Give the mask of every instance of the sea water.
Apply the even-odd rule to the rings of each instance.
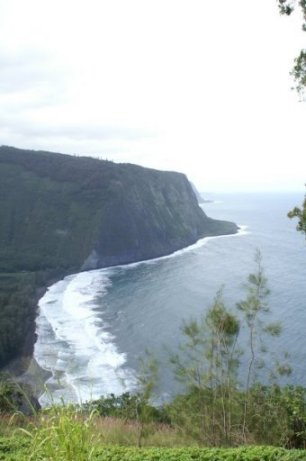
[[[306,385],[306,267],[306,239],[295,230],[296,223],[287,219],[287,212],[303,200],[299,194],[230,194],[214,197],[214,202],[204,204],[203,208],[208,216],[234,221],[241,227],[237,235],[202,239],[195,244],[172,255],[154,260],[71,275],[50,287],[39,303],[39,315],[37,319],[37,329],[38,339],[35,345],[34,357],[40,366],[51,373],[46,385],[48,390],[40,399],[43,405],[52,399],[76,402],[84,401],[112,393],[117,394],[135,389],[138,364],[146,349],[150,350],[160,362],[159,395],[167,398],[175,393],[177,389],[169,363],[170,354],[177,351],[181,338],[180,328],[184,319],[197,318],[208,309],[217,291],[222,287],[225,304],[234,311],[236,303],[244,297],[244,283],[249,273],[255,270],[254,256],[257,249],[261,251],[265,272],[271,292],[269,298],[270,314],[266,316],[266,321],[281,321],[283,328],[282,336],[268,344],[272,354],[289,352],[293,371],[291,382]]]

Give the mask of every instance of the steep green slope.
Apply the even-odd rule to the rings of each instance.
[[[81,270],[127,263],[161,256],[191,244],[202,236],[235,233],[238,227],[232,223],[213,220],[207,217],[199,206],[190,184],[184,175],[172,172],[163,172],[128,164],[116,164],[87,157],[80,157],[44,152],[29,151],[2,146],[0,150],[0,283],[0,367],[9,359],[22,352],[30,331],[34,342],[34,308],[29,307],[38,295],[35,291],[41,285],[63,275]],[[6,288],[7,272],[13,281],[14,290]],[[25,283],[24,273],[28,275]]]
[[[59,268],[70,271],[85,268],[95,268],[152,258],[166,254],[193,243],[202,236],[223,234],[236,232],[237,228],[234,224],[209,219],[198,206],[196,198],[186,177],[179,173],[157,171],[128,164],[120,164],[88,158],[78,158],[67,155],[28,151],[5,147],[0,147],[0,270],[5,271]]]

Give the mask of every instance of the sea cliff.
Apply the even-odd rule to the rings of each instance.
[[[6,271],[11,270],[42,270],[54,268],[61,268],[67,271],[103,267],[158,257],[172,252],[193,243],[203,236],[234,233],[238,229],[234,223],[219,221],[208,218],[199,206],[194,191],[185,175],[173,172],[158,171],[129,164],[118,164],[86,157],[75,157],[67,155],[23,150],[6,147],[0,147],[0,208],[1,212],[0,235],[0,269]]]
[[[236,233],[238,227],[233,223],[210,219],[201,209],[191,185],[185,175],[173,172],[158,171],[130,164],[117,164],[108,161],[46,152],[31,151],[2,146],[0,152],[0,283],[0,328],[5,325],[5,332],[0,331],[0,367],[10,359],[21,354],[28,342],[28,332],[33,331],[35,308],[30,306],[36,289],[65,274],[86,270],[128,263],[162,256],[194,243],[200,238],[207,236]],[[11,283],[10,293],[6,289],[8,276]],[[18,337],[18,347],[16,347],[16,333]]]

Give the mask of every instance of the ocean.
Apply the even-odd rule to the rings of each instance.
[[[201,205],[207,215],[213,218],[235,221],[241,228],[237,235],[205,238],[195,244],[172,255],[154,260],[71,275],[51,286],[39,303],[39,314],[37,318],[37,331],[38,337],[33,355],[40,367],[50,372],[50,376],[46,383],[47,391],[39,399],[44,406],[50,401],[82,402],[112,393],[117,394],[135,389],[135,378],[140,359],[147,349],[153,353],[159,362],[159,396],[161,400],[171,397],[178,390],[169,362],[170,354],[177,351],[182,338],[180,330],[183,320],[198,318],[211,304],[218,290],[222,287],[225,304],[234,311],[236,303],[245,297],[244,284],[249,273],[255,270],[254,256],[257,249],[261,251],[265,272],[270,290],[269,301],[270,313],[266,315],[266,321],[281,321],[283,329],[281,336],[269,343],[269,350],[274,354],[289,353],[293,371],[289,382],[306,386],[306,246],[305,237],[296,231],[296,222],[287,219],[287,212],[295,206],[301,204],[303,197],[298,194],[220,194],[213,197],[214,201]]]

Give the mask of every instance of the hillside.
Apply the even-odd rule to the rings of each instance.
[[[7,338],[0,340],[0,366],[10,358],[20,353],[26,337],[34,335],[34,311],[35,289],[65,274],[87,269],[99,268],[153,258],[167,254],[193,243],[204,236],[234,233],[238,230],[236,224],[208,218],[199,206],[191,185],[184,174],[158,171],[129,164],[117,164],[87,157],[76,157],[60,154],[30,151],[2,146],[0,152],[0,324],[5,326],[5,332],[0,331],[0,338]],[[8,277],[14,289],[6,290]]]
[[[213,220],[207,217],[198,205],[190,184],[185,176],[177,173],[157,171],[128,164],[117,164],[85,157],[81,158],[60,154],[26,151],[5,147],[0,147],[0,271],[33,270],[52,268],[62,268],[69,271],[84,268],[94,268],[126,263],[165,255],[193,243],[200,237],[237,232],[235,224]]]

